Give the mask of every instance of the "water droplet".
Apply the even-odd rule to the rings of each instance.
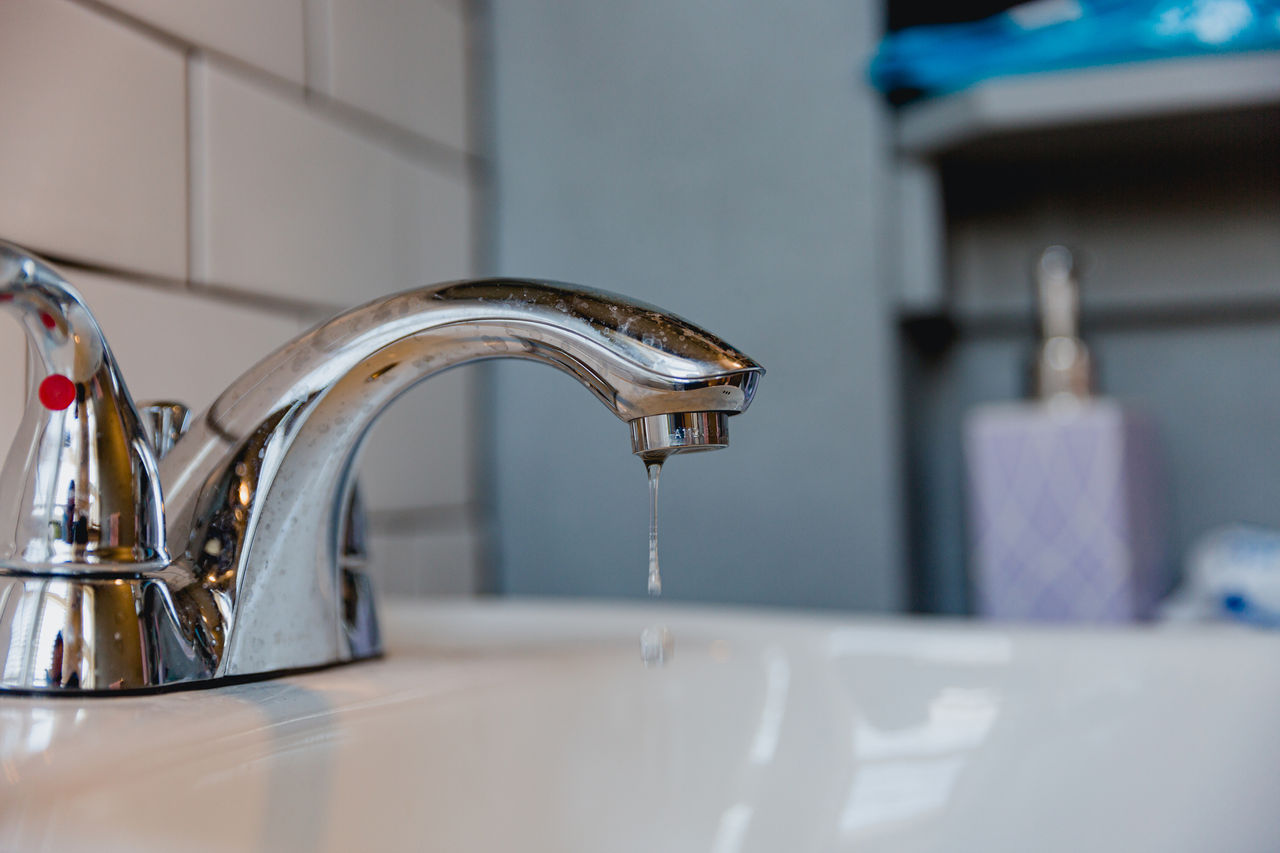
[[[662,666],[666,664],[674,657],[674,638],[666,626],[647,626],[641,633],[640,642],[642,660],[646,666]]]

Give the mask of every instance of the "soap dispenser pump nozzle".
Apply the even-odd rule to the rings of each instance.
[[[1079,335],[1080,295],[1077,268],[1071,251],[1063,246],[1051,246],[1041,253],[1035,265],[1034,280],[1041,335],[1032,366],[1032,396],[1043,401],[1083,400],[1093,395],[1093,370],[1090,352]]]

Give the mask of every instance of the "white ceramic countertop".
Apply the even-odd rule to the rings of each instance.
[[[988,628],[948,621],[837,618],[669,606],[497,602],[396,605],[386,612],[386,659],[267,682],[147,697],[98,699],[0,698],[0,850],[118,850],[767,851],[1218,851],[1275,849],[1280,843],[1280,730],[1280,637],[1223,630],[1086,631]],[[675,633],[676,657],[667,667],[647,669],[639,661],[638,632],[661,621]]]

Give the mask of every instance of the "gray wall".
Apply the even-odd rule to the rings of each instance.
[[[672,460],[664,473],[660,508],[665,590],[674,599],[869,609],[895,608],[904,604],[898,508],[899,483],[892,325],[879,270],[886,125],[860,73],[878,30],[872,3],[680,2],[569,0],[492,0],[486,14],[493,180],[491,272],[581,282],[655,302],[711,329],[762,362],[769,370],[751,411],[732,421],[730,450]],[[643,466],[629,455],[627,429],[571,380],[544,367],[502,364],[492,374],[493,457],[488,464],[496,521],[496,588],[514,594],[643,596],[647,501]]]

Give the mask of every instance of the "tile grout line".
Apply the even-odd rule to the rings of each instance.
[[[184,40],[176,35],[145,20],[117,9],[100,0],[70,0],[68,1],[149,39],[160,42],[164,46],[181,53],[186,53],[196,46]]]
[[[484,166],[478,155],[419,134],[312,88],[301,92],[292,89],[284,94],[321,118],[360,137],[368,143],[412,161],[414,165],[468,181]]]
[[[454,532],[461,530],[473,530],[478,524],[479,509],[475,501],[457,504],[373,509],[365,510],[371,532],[387,535],[405,535],[413,533]]]
[[[473,588],[481,593],[497,593],[502,586],[499,574],[500,548],[496,531],[495,475],[492,460],[482,449],[494,441],[495,371],[492,364],[478,365],[468,399],[472,427],[468,432],[469,475],[476,495],[474,521],[477,533],[477,553],[474,567]],[[466,87],[469,145],[480,153],[482,164],[492,163],[492,106],[494,99],[488,61],[491,48],[488,24],[491,19],[486,0],[463,0],[467,70]],[[472,238],[472,260],[474,272],[483,276],[493,274],[496,263],[496,231],[490,227],[496,208],[496,169],[482,168],[473,175]]]
[[[332,88],[331,69],[331,52],[332,41],[331,24],[332,20],[329,0],[301,0],[304,12],[304,54],[305,62],[304,77],[306,84],[305,96],[309,99],[318,94],[322,95]]]
[[[166,275],[113,266],[70,255],[54,250],[45,250],[38,246],[30,246],[31,251],[62,270],[78,271],[116,279],[121,284],[212,300],[228,305],[257,308],[297,319],[313,320],[342,311],[344,306],[328,303],[266,294],[230,285],[195,281]]]
[[[312,68],[314,61],[312,53],[311,36],[314,16],[311,7],[311,0],[297,0],[300,4],[302,20],[302,74],[305,93],[312,88]]]
[[[205,142],[204,68],[195,53],[189,51],[185,58],[186,100],[187,176],[187,280],[185,287],[190,288],[190,282],[204,277],[207,267],[205,208],[206,192],[205,169],[207,156]]]

